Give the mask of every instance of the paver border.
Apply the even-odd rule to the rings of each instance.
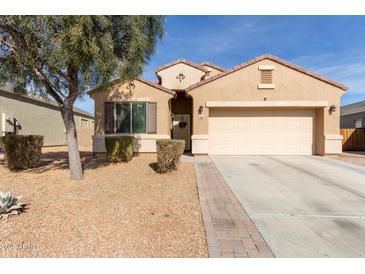
[[[213,162],[208,156],[196,156],[194,162],[196,174],[199,198],[202,212],[202,216],[207,239],[209,257],[219,258],[223,257],[230,258],[273,258],[274,255],[255,225],[229,187]]]

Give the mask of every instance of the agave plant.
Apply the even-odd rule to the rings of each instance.
[[[0,219],[3,218],[7,218],[11,215],[15,215],[18,214],[23,211],[26,205],[20,202],[21,196],[15,197],[9,192],[1,192],[0,190]]]

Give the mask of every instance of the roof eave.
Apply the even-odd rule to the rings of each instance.
[[[175,96],[175,92],[174,91],[167,88],[161,86],[148,80],[144,79],[140,77],[138,77],[132,80],[134,80],[139,81],[150,86],[165,92],[171,94],[169,95]],[[119,82],[123,82],[119,79],[118,79],[110,82],[104,86],[100,86],[89,91],[87,93],[90,95],[94,94],[102,90],[103,87],[109,87]]]
[[[329,79],[313,72],[307,70],[295,64],[291,63],[273,55],[265,54],[250,60],[246,62],[213,76],[202,81],[192,85],[186,89],[187,92],[213,81],[235,72],[239,70],[249,66],[263,60],[268,59],[288,67],[312,77],[341,89],[344,91],[348,91],[348,87],[335,81]]]
[[[155,70],[156,75],[161,71],[171,67],[180,63],[182,63],[192,67],[199,70],[204,71],[202,72],[207,73],[208,71],[208,70],[201,66],[190,61],[186,59],[178,59],[174,61],[160,67]]]

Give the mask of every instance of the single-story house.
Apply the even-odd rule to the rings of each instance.
[[[352,104],[341,106],[340,117],[340,127],[343,128],[364,128],[365,126],[365,99],[364,101],[360,101]]]
[[[153,82],[140,78],[127,82],[114,81],[105,87],[93,89],[89,93],[95,102],[95,132],[93,138],[93,152],[105,152],[104,137],[112,135],[128,135],[135,136],[138,144],[136,150],[140,152],[155,152],[157,139],[185,139],[186,149],[195,154],[242,155],[320,155],[342,153],[339,112],[340,98],[348,88],[343,85],[271,55],[263,55],[227,70],[209,63],[198,64],[182,59],[165,65],[155,70],[159,82]]]
[[[0,87],[0,136],[10,134],[31,135],[40,135],[44,136],[44,146],[62,146],[66,145],[66,141],[65,128],[59,107],[56,102],[50,99],[46,100],[32,94],[22,95],[14,93],[10,88],[4,87]],[[94,115],[85,111],[75,107],[74,112],[75,122],[78,133],[79,146],[86,147],[91,146],[92,135],[94,127]]]

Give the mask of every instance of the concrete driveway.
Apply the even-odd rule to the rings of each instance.
[[[241,204],[255,223],[276,257],[363,257],[365,253],[365,167],[360,166],[330,158],[311,156],[210,156]]]

